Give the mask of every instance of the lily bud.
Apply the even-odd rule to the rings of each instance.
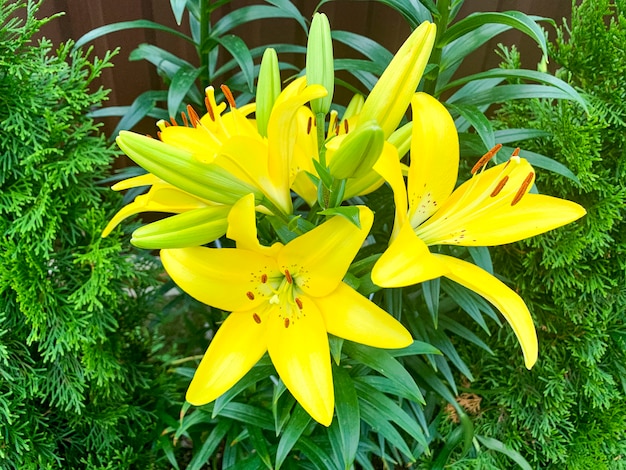
[[[306,65],[306,80],[308,85],[317,84],[321,85],[326,89],[328,93],[325,97],[311,100],[311,108],[315,114],[328,114],[332,101],[334,89],[334,73],[332,41],[329,22],[327,16],[321,13],[315,13],[312,21],[307,44]]]
[[[359,120],[365,121],[376,120],[383,129],[386,138],[397,128],[409,105],[419,83],[430,56],[436,35],[436,25],[424,21],[409,37],[400,48],[374,87],[364,103]]]
[[[349,119],[360,114],[364,103],[364,99],[363,95],[359,94],[355,94],[352,98],[348,104],[342,117],[342,119]]]
[[[228,223],[228,215],[232,206],[210,206],[175,215],[149,224],[139,228],[133,232],[131,242],[135,246],[145,249],[157,249],[180,248],[203,245],[211,242],[226,234]]]
[[[383,129],[374,121],[370,121],[360,124],[356,129],[345,136],[339,146],[330,159],[329,166],[330,172],[334,178],[340,179],[353,178],[358,178],[368,173],[372,168],[378,159],[382,151],[385,139]]]
[[[280,74],[277,55],[275,50],[271,48],[267,48],[264,53],[261,63],[258,80],[256,95],[256,121],[259,134],[265,138],[267,135],[267,127],[270,115],[275,102],[281,91],[281,87]]]
[[[223,168],[213,163],[204,163],[196,160],[191,152],[178,148],[155,139],[127,131],[122,131],[116,140],[119,147],[136,163],[159,178],[195,196],[215,202],[225,204],[233,204],[246,194],[253,193],[257,201],[261,201],[262,195],[259,189],[242,181]]]

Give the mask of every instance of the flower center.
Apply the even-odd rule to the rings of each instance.
[[[301,276],[294,274],[288,268],[284,268],[280,271],[275,273],[264,272],[259,275],[254,277],[253,281],[255,285],[254,291],[249,291],[245,294],[250,300],[254,300],[258,294],[265,298],[266,302],[260,308],[258,312],[254,312],[252,316],[255,322],[260,324],[263,320],[263,313],[272,310],[283,320],[283,323],[286,329],[301,317],[303,307],[302,292],[299,286],[302,282]]]

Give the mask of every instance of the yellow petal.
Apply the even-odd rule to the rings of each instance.
[[[240,199],[232,208],[228,217],[228,229],[226,235],[230,239],[235,241],[238,249],[248,250],[262,254],[262,255],[275,257],[276,253],[284,246],[280,243],[276,243],[269,247],[264,246],[259,243],[257,236],[256,221],[255,202],[253,194],[250,194]]]
[[[328,333],[352,341],[378,348],[404,348],[413,342],[411,335],[404,326],[388,313],[344,283],[342,281],[337,289],[327,296],[313,299],[323,316]]]
[[[204,405],[214,400],[232,387],[254,366],[267,350],[265,339],[265,334],[267,322],[258,323],[254,319],[254,311],[236,312],[229,315],[221,326],[212,340],[195,373],[186,394],[186,400],[196,406]]]
[[[447,267],[431,254],[427,246],[414,234],[413,230],[409,224],[405,224],[401,229],[396,238],[382,255],[373,267],[371,276],[374,283],[382,287],[399,287],[411,285],[445,275],[447,271]]]
[[[412,100],[413,125],[411,149],[411,156],[408,180],[409,216],[412,226],[416,227],[435,213],[452,192],[456,184],[459,164],[459,146],[458,137],[454,121],[444,106],[436,98],[424,93],[416,93]]]
[[[256,280],[264,273],[268,275],[279,274],[273,259],[251,251],[225,248],[217,249],[199,247],[168,249],[161,250],[161,260],[166,270],[176,284],[193,297],[208,305],[228,311],[244,311],[257,307],[266,300],[265,294],[255,289],[255,285],[261,282]]]
[[[110,188],[116,191],[119,191],[142,186],[150,186],[154,185],[158,183],[165,183],[161,179],[150,173],[146,173],[146,174],[130,178],[120,181],[112,186]]]
[[[278,265],[283,269],[289,269],[297,278],[298,286],[307,293],[315,297],[327,295],[335,289],[343,278],[369,232],[373,221],[373,215],[370,209],[359,205],[361,229],[345,218],[340,216],[335,216],[307,233],[294,239],[283,248],[278,257]]]
[[[212,162],[221,145],[221,139],[216,138],[213,134],[201,127],[195,128],[183,126],[168,126],[160,132],[160,140],[165,143],[187,151],[193,154],[194,158],[201,162],[208,163]]]
[[[390,145],[385,147],[381,156],[373,168],[389,185],[393,192],[395,207],[395,218],[393,239],[401,226],[405,225],[407,216],[408,206],[407,194],[401,166],[396,149]]]
[[[526,367],[530,369],[535,364],[538,354],[538,343],[535,328],[529,311],[521,297],[499,280],[487,272],[473,264],[449,256],[436,254],[435,256],[449,267],[449,271],[445,276],[482,296],[494,305],[503,315],[512,328],[522,348]]]
[[[526,194],[521,201],[514,206],[506,205],[495,208],[483,216],[468,220],[458,231],[433,241],[437,244],[456,244],[466,246],[494,246],[510,243],[535,236],[565,225],[580,218],[586,214],[585,208],[573,202],[545,195]],[[463,237],[459,238],[462,233]]]
[[[285,320],[278,315],[271,315],[268,321],[267,336],[268,352],[277,371],[286,386],[303,408],[317,421],[325,426],[329,426],[332,420],[334,407],[334,396],[328,340],[324,322],[317,308],[310,298],[302,297],[303,309],[298,319],[292,319],[287,327]]]

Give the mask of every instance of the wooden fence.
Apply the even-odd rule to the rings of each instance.
[[[139,19],[148,19],[177,29],[168,0],[45,0],[39,14],[47,16],[59,12],[65,12],[63,16],[47,24],[41,33],[56,43],[77,38],[97,27],[115,22]],[[93,42],[95,54],[101,57],[108,49],[120,48],[120,54],[114,58],[115,67],[105,70],[100,84],[112,90],[107,105],[129,105],[139,93],[150,89],[162,89],[163,85],[153,66],[144,61],[128,62],[128,54],[140,43],[154,44],[193,62],[194,53],[184,41],[173,39],[171,35],[146,29],[142,30],[134,29],[111,34]],[[333,28],[347,30],[366,35],[394,51],[409,33],[409,27],[398,13],[381,3],[350,0],[338,0],[324,4],[321,10],[327,14]],[[475,11],[495,11],[518,10],[530,14],[554,18],[558,23],[571,15],[571,0],[466,0],[460,14],[461,18]],[[463,65],[463,75],[496,67],[501,59],[493,52],[499,42],[518,45],[523,54],[526,67],[535,68],[541,55],[535,43],[516,30],[501,35],[470,56]],[[250,46],[275,42],[307,43],[302,29],[294,21],[270,19],[252,22],[245,30],[235,30]],[[255,1],[235,0],[217,10],[216,14],[222,15],[242,6],[263,2]],[[309,18],[317,2],[310,0],[298,0],[293,3]],[[112,122],[106,122],[105,130],[111,130]],[[185,18],[181,28],[186,29]]]

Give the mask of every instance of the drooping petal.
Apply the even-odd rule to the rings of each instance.
[[[278,272],[274,260],[255,252],[239,249],[226,248],[218,249],[199,247],[190,247],[178,249],[167,249],[161,250],[161,260],[166,270],[176,284],[193,297],[208,305],[228,311],[242,311],[251,309],[256,307],[266,300],[263,292],[258,291],[255,287],[261,281],[255,282],[263,274],[269,275]]]
[[[404,348],[413,342],[411,335],[405,327],[388,313],[344,283],[341,282],[336,290],[326,296],[313,299],[317,305],[325,321],[328,333],[352,341],[378,348]]]
[[[312,230],[296,238],[284,246],[278,257],[278,264],[283,271],[287,269],[298,278],[298,285],[306,293],[316,297],[326,295],[333,291],[341,281],[368,234],[373,222],[373,215],[370,209],[364,206],[358,206],[360,213],[360,228],[342,216],[335,216]]]
[[[317,421],[328,427],[332,421],[334,406],[334,395],[328,339],[323,319],[312,300],[304,296],[302,300],[303,308],[299,318],[286,323],[287,320],[277,315],[273,315],[268,319],[267,336],[268,351],[271,359],[278,373],[288,389],[304,409]]]
[[[503,315],[512,328],[522,348],[526,367],[530,369],[535,364],[538,354],[538,343],[535,328],[529,311],[521,297],[499,280],[487,272],[473,264],[450,256],[435,254],[436,257],[448,266],[449,272],[444,276],[472,290],[482,296],[494,305]]]
[[[448,270],[445,264],[431,254],[426,244],[415,235],[410,225],[406,223],[400,230],[397,236],[375,264],[372,270],[371,276],[374,283],[382,287],[399,287],[411,285],[445,275]]]
[[[133,202],[120,209],[109,222],[102,233],[102,237],[106,237],[117,225],[125,219],[133,215],[143,212],[155,212],[180,213],[201,208],[207,208],[207,202],[175,187],[157,178],[157,180],[146,194],[137,196]],[[153,178],[147,178],[148,175],[143,175],[144,178],[138,181],[134,178],[131,179],[136,181],[127,184],[135,184],[139,182],[149,182]],[[125,185],[120,189],[126,189]]]
[[[125,179],[114,184],[111,189],[115,191],[120,191],[132,188],[144,186],[150,186],[154,185],[158,183],[165,183],[161,179],[150,173],[146,173],[135,177]]]
[[[494,246],[510,243],[535,236],[565,225],[582,217],[586,212],[583,207],[571,201],[545,195],[527,194],[515,206],[503,205],[497,207],[480,217],[470,219],[455,232],[448,232],[447,236],[442,233],[440,238],[430,240],[435,244],[455,244],[465,246]]]
[[[439,209],[442,204],[451,194],[456,184],[459,164],[459,141],[454,121],[444,106],[436,98],[424,93],[416,93],[412,100],[413,127],[411,149],[411,157],[408,178],[409,217],[413,227],[417,227]]]
[[[160,140],[165,143],[187,151],[193,154],[194,158],[203,163],[209,163],[213,161],[222,143],[223,136],[217,137],[202,127],[197,128],[182,126],[169,126],[163,128],[160,133]]]
[[[204,405],[214,400],[232,387],[254,366],[267,350],[265,335],[268,323],[264,321],[259,322],[255,321],[252,311],[231,313],[220,327],[211,342],[196,371],[186,394],[186,400],[196,406]]]
[[[397,151],[393,146],[389,147],[385,146],[389,151],[384,150],[379,159],[373,168],[389,185],[392,189],[395,206],[395,216],[394,229],[391,239],[395,238],[400,227],[406,224],[408,207],[407,192]]]

